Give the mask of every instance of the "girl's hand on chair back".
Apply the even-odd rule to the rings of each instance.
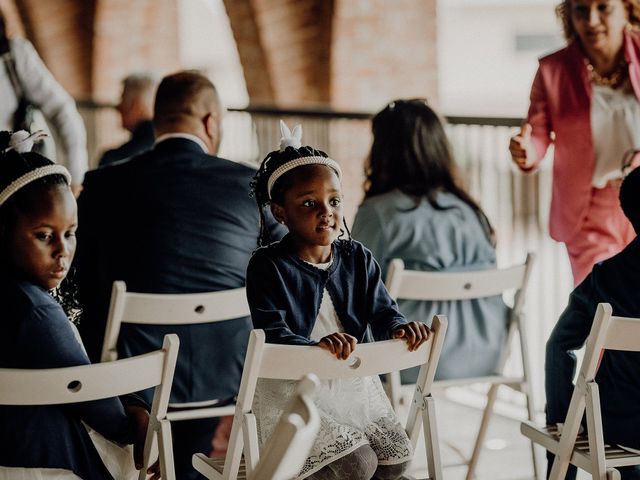
[[[419,322],[410,322],[395,329],[393,333],[393,338],[400,338],[406,340],[409,351],[416,351],[423,343],[427,341],[430,335],[430,331],[426,324]]]
[[[326,336],[321,339],[318,345],[322,348],[328,350],[339,359],[346,360],[356,348],[357,340],[354,336],[344,333],[337,332]]]

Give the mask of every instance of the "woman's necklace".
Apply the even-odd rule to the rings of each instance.
[[[601,75],[587,59],[584,60],[588,71],[590,81],[596,85],[614,88],[614,89],[621,85],[625,79],[628,68],[627,64],[623,59],[619,62],[614,70],[610,75],[606,76]]]

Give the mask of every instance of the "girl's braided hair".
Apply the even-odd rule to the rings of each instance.
[[[39,192],[70,185],[68,173],[54,173],[45,175],[34,180],[19,188],[11,188],[15,180],[40,168],[56,165],[51,160],[37,153],[12,147],[12,132],[0,131],[0,196],[9,190],[13,192],[0,206],[0,271],[5,272],[10,271],[11,261],[7,256],[8,246],[18,215],[34,211],[38,207],[34,200]],[[80,303],[77,298],[77,287],[73,280],[73,270],[54,290],[49,292],[60,304],[71,321],[78,323],[81,313]],[[13,135],[14,143],[17,136]]]
[[[278,204],[283,204],[285,192],[292,186],[295,180],[294,173],[307,165],[293,167],[277,178],[271,187],[271,191],[269,193],[269,181],[276,170],[289,163],[304,158],[310,158],[317,157],[317,164],[323,164],[322,159],[326,159],[333,162],[326,153],[311,146],[301,146],[286,136],[292,134],[281,121],[281,127],[283,131],[283,138],[281,142],[281,149],[270,152],[261,163],[251,183],[251,194],[255,199],[258,207],[260,220],[260,232],[258,240],[258,247],[268,245],[272,240],[265,219],[265,210],[272,201]],[[347,251],[351,252],[351,235],[345,221],[344,225],[348,238],[340,243],[342,247],[347,247]],[[302,132],[295,127],[293,136]]]

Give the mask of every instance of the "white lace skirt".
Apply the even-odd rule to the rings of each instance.
[[[369,444],[376,454],[380,465],[389,465],[403,463],[411,459],[412,449],[408,436],[398,421],[378,377],[374,376],[348,380],[322,381],[315,398],[321,421],[320,431],[311,452],[297,478],[303,479],[335,460],[348,454],[363,445]],[[258,436],[261,446],[267,441],[274,429],[277,422],[293,393],[297,382],[276,380],[260,379],[257,384],[253,407],[258,427]]]

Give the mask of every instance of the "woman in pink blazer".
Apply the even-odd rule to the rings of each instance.
[[[618,198],[622,160],[626,153],[640,146],[640,36],[636,29],[640,24],[640,0],[564,0],[556,9],[563,24],[568,46],[541,59],[532,87],[528,117],[519,134],[511,138],[510,151],[514,162],[524,172],[535,171],[550,144],[554,144],[553,189],[550,218],[550,234],[554,239],[564,242],[567,248],[576,285],[584,279],[594,264],[619,252],[636,235],[620,208]]]

